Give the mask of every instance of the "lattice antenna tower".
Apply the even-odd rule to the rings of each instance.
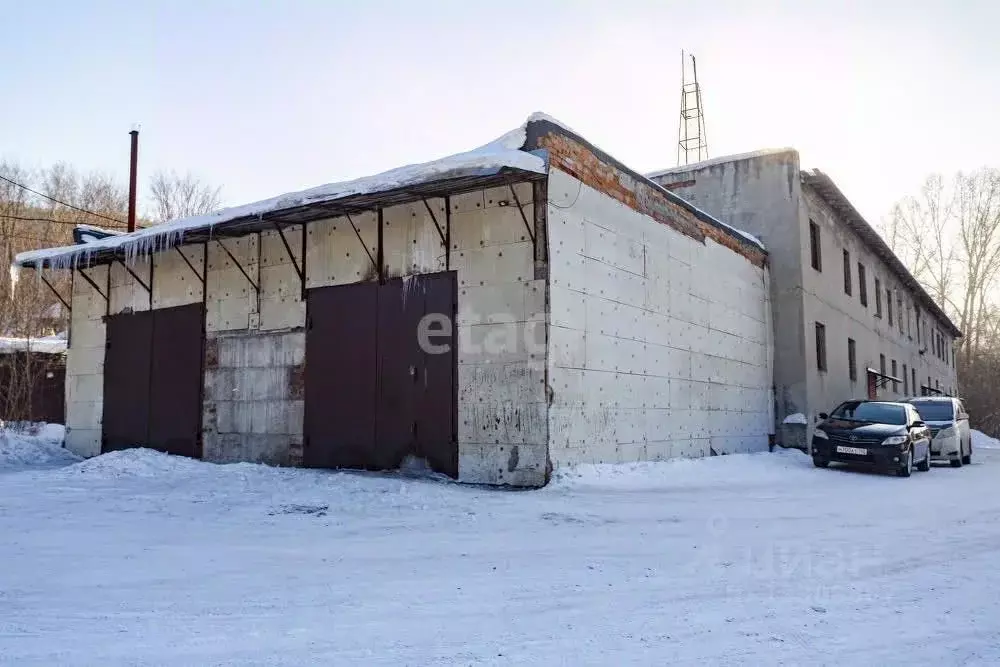
[[[685,54],[682,49],[682,79],[681,102],[677,152],[677,165],[679,166],[701,161],[709,158],[701,91],[698,81],[695,55]]]

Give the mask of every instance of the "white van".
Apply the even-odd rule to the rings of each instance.
[[[909,402],[916,408],[922,419],[932,432],[931,453],[933,460],[948,460],[954,468],[971,463],[972,447],[969,417],[961,400],[953,397],[931,396],[910,399]]]

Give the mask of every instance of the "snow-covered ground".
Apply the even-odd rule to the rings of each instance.
[[[1000,510],[1000,452],[978,449],[973,464],[956,470],[944,465],[906,479],[835,469],[815,470],[806,456],[794,450],[669,463],[576,469],[539,491],[504,491],[416,478],[270,468],[245,464],[218,466],[133,449],[57,467],[0,467],[0,664],[35,665],[407,665],[542,664],[580,665],[751,664],[997,664],[1000,660]]]
[[[1000,441],[977,430],[972,429],[971,434],[974,449],[1000,449]]]

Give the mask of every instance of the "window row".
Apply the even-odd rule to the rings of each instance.
[[[940,329],[932,329],[928,336],[927,321],[922,316],[921,310],[916,304],[904,303],[903,296],[898,289],[894,295],[892,289],[887,286],[883,289],[881,280],[874,276],[875,316],[881,318],[885,315],[889,326],[897,328],[900,335],[905,335],[913,340],[915,330],[917,347],[921,349],[932,348],[936,357],[954,367],[954,350],[948,351],[949,345]],[[814,221],[809,220],[811,261],[813,269],[822,273],[822,243],[819,226]],[[862,307],[868,308],[869,298],[866,267],[860,261],[856,263],[858,294]],[[843,249],[843,287],[846,295],[852,296],[854,288],[853,277],[853,267],[850,250]]]
[[[887,367],[887,360],[885,354],[879,354],[879,373],[883,376],[880,382],[891,383],[893,392],[898,393],[902,384],[902,391],[904,395],[917,394],[922,395],[941,392],[940,381],[935,379],[932,386],[932,376],[927,376],[927,385],[919,386],[915,368],[908,368],[907,364],[903,362],[901,376],[897,375],[900,369],[895,359],[890,360],[891,366]],[[824,372],[828,371],[827,358],[827,345],[825,324],[816,321],[815,326],[815,341],[817,366],[818,370]],[[859,377],[857,359],[856,341],[849,337],[847,341],[848,361],[848,374],[851,382],[857,382]],[[947,392],[950,396],[952,390],[948,388]]]

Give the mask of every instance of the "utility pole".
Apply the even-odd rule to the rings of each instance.
[[[130,171],[128,213],[127,224],[127,232],[133,232],[136,228],[136,213],[137,179],[138,141],[139,131],[137,128],[130,131],[131,141]]]
[[[678,136],[677,155],[677,166],[705,160],[709,157],[707,139],[700,86],[698,82],[695,56],[690,54],[690,68],[691,80],[688,79],[688,65],[683,49],[681,53],[682,63],[682,79],[680,121]]]

